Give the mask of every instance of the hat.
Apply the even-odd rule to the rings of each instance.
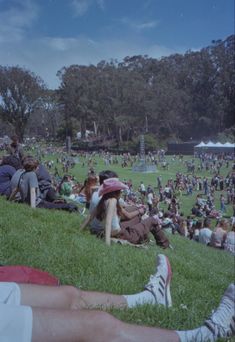
[[[116,178],[110,178],[105,180],[104,180],[103,184],[100,187],[98,191],[99,196],[103,196],[105,194],[116,191],[121,190],[129,189],[128,188],[128,186],[127,186]]]

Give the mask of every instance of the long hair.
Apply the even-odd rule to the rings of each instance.
[[[84,182],[83,186],[80,188],[79,193],[81,193],[83,191],[86,197],[86,201],[89,202],[90,202],[92,194],[92,187],[94,187],[97,183],[97,176],[95,175],[89,175],[87,179]]]
[[[120,190],[112,192],[103,195],[97,207],[97,209],[96,218],[101,221],[105,218],[106,209],[105,206],[105,201],[111,198],[116,198],[117,200],[117,214],[120,215],[121,213],[121,207],[118,201],[118,199],[120,195]]]

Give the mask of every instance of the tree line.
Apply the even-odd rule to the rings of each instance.
[[[234,56],[235,46],[235,35],[231,35],[224,40],[212,41],[211,45],[198,51],[189,51],[184,54],[175,54],[157,59],[146,56],[127,56],[120,62],[113,60],[100,62],[96,65],[73,65],[63,68],[57,72],[60,82],[58,89],[51,90],[46,87],[42,79],[30,71],[18,66],[8,67],[0,65],[0,115],[2,130],[10,127],[22,140],[26,133],[58,139],[63,139],[67,135],[71,136],[80,129],[83,138],[87,129],[94,131],[96,137],[108,138],[121,144],[134,139],[140,134],[147,132],[158,140],[171,139],[182,141],[215,137],[221,134],[229,135],[234,132],[235,95],[234,97],[235,81]]]

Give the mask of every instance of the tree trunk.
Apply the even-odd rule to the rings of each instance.
[[[82,118],[81,121],[80,126],[81,124],[81,139],[85,139],[86,135],[86,122],[84,118]]]
[[[122,143],[123,142],[122,135],[122,130],[120,126],[118,131],[119,133],[119,142]]]
[[[94,132],[95,136],[97,136],[98,128],[98,126],[95,121],[93,122],[94,128]]]
[[[25,126],[19,123],[18,124],[17,126],[14,126],[15,133],[18,137],[19,138],[19,142],[22,142],[24,137],[25,127]]]

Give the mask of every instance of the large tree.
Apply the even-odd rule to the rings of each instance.
[[[75,65],[62,69],[58,74],[62,82],[59,90],[60,100],[63,107],[68,128],[72,117],[76,118],[80,123],[82,133],[84,137],[86,128],[92,129],[94,125],[96,134],[105,138],[110,137],[120,143],[130,140],[144,131],[146,122],[148,122],[148,131],[160,139],[166,139],[172,137],[182,140],[208,138],[216,137],[218,133],[230,128],[234,123],[235,98],[234,93],[235,78],[234,65],[234,34],[223,41],[214,41],[210,47],[195,52],[189,51],[183,55],[177,54],[162,58],[158,60],[147,56],[137,56],[127,57],[120,63],[114,60],[108,62],[103,60],[95,66],[87,66]]]
[[[33,73],[17,66],[11,67],[4,67],[0,66],[0,111],[1,119],[11,125],[18,136],[22,140],[25,132],[26,126],[31,115],[41,104],[44,90],[45,89],[43,81]]]

